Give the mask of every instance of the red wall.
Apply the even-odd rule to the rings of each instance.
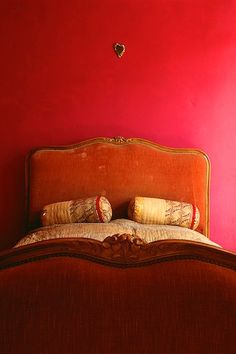
[[[235,218],[234,203],[236,199],[236,164],[235,160],[236,142],[236,1],[224,0],[80,0],[2,0],[0,4],[1,47],[0,64],[1,71],[0,78],[1,139],[0,189],[1,248],[9,246],[23,233],[24,217],[24,158],[29,149],[42,145],[69,144],[89,137],[122,135],[129,137],[141,137],[153,140],[165,145],[180,147],[199,147],[208,153],[212,162],[211,205],[211,238],[229,249],[236,249]],[[118,59],[113,52],[112,44],[117,41],[125,43],[127,49],[123,59]]]

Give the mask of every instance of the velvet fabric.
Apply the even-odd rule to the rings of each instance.
[[[181,354],[185,353],[198,354],[235,354],[236,309],[235,304],[236,292],[235,271],[219,266],[196,260],[179,260],[125,269],[108,266],[82,259],[66,257],[51,258],[13,267],[0,272],[0,342],[1,354],[102,354]]]
[[[40,213],[45,205],[56,202],[81,198],[96,195],[102,195],[108,198],[111,204],[113,212],[113,218],[127,217],[129,201],[136,196],[154,197],[172,200],[183,201],[196,205],[199,209],[201,218],[197,230],[207,236],[209,220],[209,162],[206,155],[196,150],[190,150],[170,149],[161,147],[156,144],[140,139],[130,139],[126,142],[116,143],[101,138],[83,142],[78,146],[53,149],[47,148],[38,150],[30,155],[28,170],[28,183],[27,194],[29,221],[30,229],[39,226]]]

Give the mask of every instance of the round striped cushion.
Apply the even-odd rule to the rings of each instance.
[[[197,207],[191,204],[183,202],[167,200],[163,199],[155,198],[139,197],[135,197],[130,201],[129,205],[128,214],[130,219],[140,223],[147,224],[171,225],[175,225],[184,227],[189,228],[194,230],[198,227],[200,219],[200,215],[199,211]]]
[[[41,221],[43,226],[51,225],[56,224],[77,223],[88,222],[93,223],[97,223],[110,222],[112,215],[112,210],[111,206],[109,202],[105,197],[101,196],[97,196],[84,199],[80,199],[61,202],[51,204],[44,207],[41,216]]]

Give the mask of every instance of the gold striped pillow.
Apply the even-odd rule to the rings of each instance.
[[[198,209],[195,205],[183,202],[178,201],[174,201],[156,198],[140,197],[135,197],[130,201],[128,211],[128,215],[131,220],[144,224],[174,225],[180,226],[192,229],[194,230],[198,227],[200,219],[200,214]]]
[[[61,202],[50,204],[45,206],[41,215],[41,221],[43,226],[51,225],[55,224],[78,223],[86,222],[95,223],[99,223],[110,222],[112,215],[112,210],[111,206],[109,202],[105,197],[101,196],[97,196],[84,199],[80,199]]]

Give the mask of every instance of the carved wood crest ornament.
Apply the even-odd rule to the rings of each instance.
[[[117,136],[115,137],[109,138],[105,138],[107,142],[118,144],[128,143],[132,141],[134,139],[130,138],[126,138],[121,136]]]

